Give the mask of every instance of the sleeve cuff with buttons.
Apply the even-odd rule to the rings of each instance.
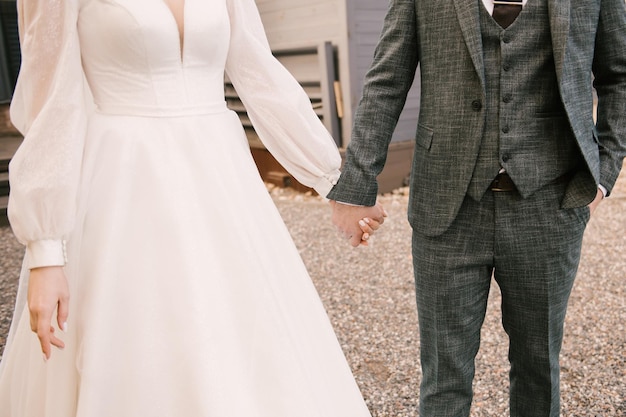
[[[29,242],[26,249],[28,260],[28,268],[31,269],[50,266],[64,266],[67,260],[66,259],[65,242],[62,240],[55,240],[49,239]]]
[[[326,174],[322,177],[320,177],[316,183],[312,188],[321,196],[325,198],[329,193],[333,187],[333,186],[337,184],[340,175],[340,171],[338,169]]]

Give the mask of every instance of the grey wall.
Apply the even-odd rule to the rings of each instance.
[[[355,108],[362,93],[363,81],[373,59],[375,47],[379,39],[384,17],[387,10],[388,2],[384,0],[348,0],[348,17],[349,37],[351,41],[351,57],[352,67],[351,100],[353,108]],[[419,82],[417,81],[410,92],[404,109],[393,137],[393,142],[413,140],[415,134],[419,109]]]
[[[388,4],[387,0],[256,0],[272,49],[283,49],[329,41],[337,48],[338,77],[341,83],[344,117],[342,121],[342,134],[343,146],[348,144],[351,131],[352,116],[362,92],[363,80],[372,60]],[[409,95],[405,108],[393,137],[393,141],[413,141],[416,128],[419,105],[419,86],[415,85]]]

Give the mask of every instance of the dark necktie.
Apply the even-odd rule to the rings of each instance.
[[[511,25],[515,20],[521,11],[522,9],[522,0],[494,0],[494,9],[492,15],[494,19],[501,27],[505,29]]]

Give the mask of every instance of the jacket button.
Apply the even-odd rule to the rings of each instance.
[[[503,102],[506,103],[510,103],[512,99],[512,95],[510,94],[505,94],[503,97]]]
[[[482,104],[480,100],[474,100],[471,105],[473,110],[476,111],[480,111],[482,108]]]
[[[505,126],[502,128],[502,132],[506,134],[507,132],[508,134],[510,130],[508,126]]]
[[[502,155],[502,161],[506,163],[506,162],[510,160],[510,155],[506,154]]]

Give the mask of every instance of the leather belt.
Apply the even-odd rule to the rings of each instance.
[[[497,175],[490,185],[489,190],[496,192],[506,192],[515,191],[516,187],[514,183],[510,177],[507,172],[502,172]],[[550,183],[554,184],[558,184],[568,182],[573,178],[573,172],[569,172],[560,176]]]
[[[506,192],[515,191],[516,187],[509,175],[505,171],[497,175],[490,185],[489,190],[496,192]]]

